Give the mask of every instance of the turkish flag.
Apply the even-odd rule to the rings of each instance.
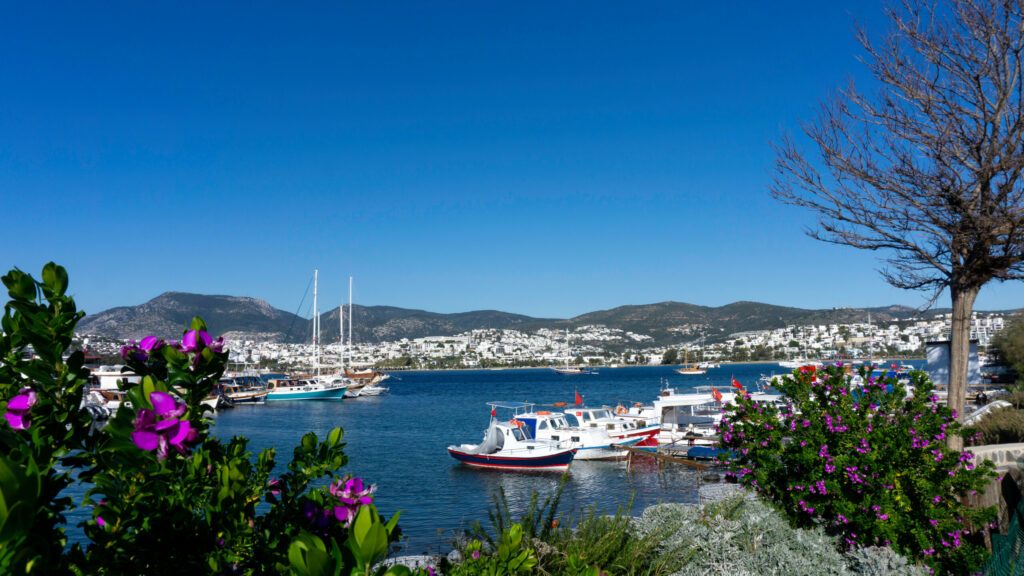
[[[735,388],[741,390],[743,389],[743,386],[734,376],[731,381],[731,385]]]
[[[577,405],[581,405],[583,401],[582,397],[581,396],[578,392],[579,391],[575,391],[575,404]]]

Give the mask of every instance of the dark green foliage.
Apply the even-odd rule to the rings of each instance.
[[[982,538],[986,523],[994,517],[993,509],[970,509],[960,502],[962,497],[983,489],[994,475],[990,461],[975,465],[972,454],[952,451],[946,447],[946,435],[961,433],[956,417],[932,394],[933,386],[922,371],[911,373],[913,392],[909,397],[903,384],[892,377],[876,378],[863,368],[859,371],[864,387],[854,387],[844,369],[832,366],[825,370],[801,369],[777,384],[787,403],[781,408],[742,397],[729,406],[721,427],[723,445],[740,455],[733,468],[740,481],[785,511],[797,527],[821,526],[851,546],[891,545],[896,551],[944,573],[961,574],[979,567],[986,556]]]
[[[210,436],[202,402],[223,372],[228,353],[208,335],[202,318],[192,318],[180,341],[167,344],[154,338],[125,348],[122,353],[132,370],[143,377],[139,384],[123,384],[127,399],[105,427],[98,427],[80,407],[88,375],[80,351],[63,358],[81,314],[66,293],[68,282],[64,269],[51,263],[44,268],[41,282],[15,269],[2,278],[11,298],[4,310],[0,340],[0,437],[0,574],[202,574],[206,573],[335,575],[340,574],[411,574],[405,567],[375,568],[397,536],[397,515],[385,523],[372,504],[345,505],[336,494],[349,489],[337,475],[346,462],[341,429],[333,429],[323,441],[308,433],[295,450],[287,472],[277,479],[269,478],[275,463],[274,450],[249,453],[245,437],[224,443]],[[74,481],[91,482],[85,501],[78,505],[92,511],[91,519],[81,524],[89,545],[66,547],[65,514],[77,504],[59,494]],[[354,516],[350,525],[339,518],[349,508]],[[331,480],[334,492],[312,486]],[[136,434],[161,439],[151,445]]]

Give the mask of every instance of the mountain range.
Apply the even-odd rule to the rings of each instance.
[[[873,322],[882,323],[946,313],[946,309],[934,309],[924,312],[905,306],[869,308],[804,309],[744,301],[717,307],[711,307],[670,301],[643,305],[630,305],[588,313],[568,319],[538,318],[493,310],[446,314],[387,306],[354,306],[353,326],[355,342],[374,342],[431,336],[448,336],[475,329],[513,329],[530,332],[542,328],[559,330],[588,325],[602,325],[652,337],[656,344],[676,344],[704,338],[709,342],[719,341],[737,332],[772,329],[795,325],[866,322],[870,313]],[[258,298],[167,292],[141,305],[115,308],[85,317],[78,326],[78,332],[120,339],[139,338],[152,334],[169,337],[179,334],[195,314],[203,317],[213,332],[230,338],[293,342],[311,341],[312,320],[278,309]],[[321,314],[321,342],[337,342],[339,334],[339,308]]]

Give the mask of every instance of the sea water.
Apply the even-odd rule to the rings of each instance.
[[[252,450],[275,446],[282,469],[305,431],[312,431],[322,438],[333,426],[343,427],[349,463],[342,472],[357,475],[378,486],[374,502],[386,517],[401,511],[400,524],[406,538],[404,548],[407,553],[446,552],[453,538],[476,520],[485,524],[499,491],[503,490],[514,516],[525,510],[535,490],[542,500],[556,491],[561,474],[550,472],[517,472],[468,468],[449,456],[446,449],[448,445],[479,442],[491,416],[487,401],[528,401],[551,411],[553,402],[573,403],[577,390],[587,406],[652,403],[664,383],[683,390],[698,385],[715,385],[726,391],[733,377],[752,386],[762,374],[785,372],[775,364],[727,364],[702,376],[678,375],[669,367],[602,368],[590,375],[561,375],[547,369],[473,370],[416,372],[397,372],[385,383],[391,390],[389,395],[345,400],[341,402],[282,402],[242,406],[218,413],[213,433],[225,439],[238,434],[249,437]],[[697,502],[701,474],[689,467],[641,458],[626,462],[577,461],[572,464],[560,504],[560,512],[581,514],[593,507],[600,513],[611,513],[632,502],[632,512],[638,514],[644,507],[661,502]]]

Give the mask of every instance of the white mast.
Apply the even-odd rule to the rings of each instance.
[[[349,313],[348,317],[349,325],[349,330],[348,334],[349,338],[349,345],[348,349],[349,357],[349,364],[351,364],[352,349],[353,345],[352,322],[353,313],[352,300],[352,285],[353,279],[351,275],[349,278]]]
[[[314,356],[314,361],[318,380],[320,376],[319,336],[320,328],[319,321],[320,323],[317,305],[317,296],[318,270],[314,269],[314,288],[313,311],[313,334]]]
[[[345,369],[345,302],[343,299],[339,305],[338,303],[338,330],[342,337],[338,339],[340,347],[338,349],[338,363],[341,364],[342,373]]]

